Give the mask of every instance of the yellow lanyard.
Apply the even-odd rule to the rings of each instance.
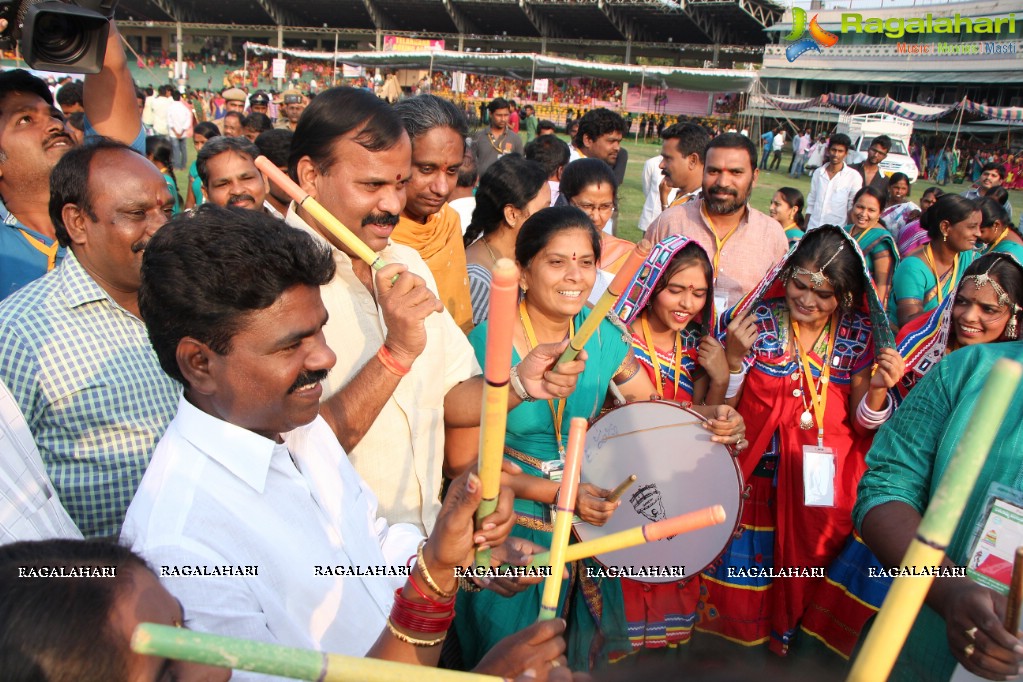
[[[1007,237],[1009,232],[1009,228],[1005,228],[1001,234],[996,240],[992,242],[988,249],[986,253],[991,253],[998,244]]]
[[[657,351],[653,341],[652,333],[647,320],[645,309],[640,317],[642,330],[647,349],[654,371],[659,395],[666,399],[662,375],[660,368]],[[680,334],[676,333],[674,337],[673,362],[674,376],[674,392],[672,399],[677,400],[681,370],[681,347]]]
[[[497,145],[497,138],[492,133],[488,131],[488,138],[493,148],[501,155],[505,154],[507,152]],[[504,139],[507,133],[502,133],[499,139]]]
[[[47,257],[47,271],[51,270],[55,267],[56,255],[59,248],[59,244],[56,240],[52,245],[47,245],[24,230],[19,230],[31,246]]]
[[[563,460],[565,456],[565,450],[562,438],[562,425],[567,397],[560,400],[547,400],[551,412],[559,456]],[[538,345],[537,339],[530,320],[525,301],[521,300],[519,304],[519,312],[530,350]],[[569,338],[574,335],[574,319],[570,321]]]
[[[823,359],[820,382],[820,389],[819,393],[814,381],[808,356],[810,352],[803,352],[799,337],[798,323],[794,320],[790,321],[795,342],[797,353],[801,363],[806,385],[810,393],[813,408],[818,428],[818,446],[823,448],[824,426],[824,420],[827,398],[827,391],[831,369],[831,359],[837,335],[837,312],[832,315],[829,322],[828,331],[827,351]]]
[[[711,226],[711,232],[715,241],[716,250],[712,259],[713,277],[716,284],[719,272],[719,263],[723,248],[739,227],[739,223],[734,227],[723,237],[719,237],[716,231],[713,227],[713,223],[706,211],[705,204],[701,208],[701,212]]]
[[[694,198],[693,194],[686,194],[677,197],[670,204],[668,208],[684,205],[690,201]]]
[[[932,246],[928,244],[924,253],[924,259],[934,275],[936,280],[935,290],[938,305],[940,306],[944,297],[942,290],[942,278],[938,275],[936,262],[933,256]],[[952,276],[953,288],[957,278],[959,259],[959,254],[956,253],[953,260]]]

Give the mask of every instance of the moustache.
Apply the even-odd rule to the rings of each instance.
[[[131,245],[131,252],[134,254],[138,253],[142,251],[148,246],[149,240],[139,241]]]
[[[64,132],[57,132],[45,138],[43,145],[44,147],[49,145],[52,142],[57,139],[62,138],[66,140],[71,144],[75,143],[74,142],[70,135]]]
[[[308,371],[302,372],[288,391],[288,395],[292,393],[300,387],[315,383],[319,383],[325,380],[329,374],[329,370],[325,370]]]
[[[738,192],[736,190],[722,187],[715,185],[708,190],[708,194],[726,194],[732,196],[738,196]]]
[[[254,204],[256,203],[254,198],[250,195],[246,194],[241,194],[233,196],[229,199],[229,205],[236,205],[244,201],[248,201]]]
[[[372,213],[363,218],[361,225],[363,226],[372,224],[395,227],[399,221],[399,216],[395,214],[381,213]]]

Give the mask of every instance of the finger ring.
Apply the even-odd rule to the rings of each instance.
[[[970,658],[975,652],[975,646],[972,642],[964,647],[963,653],[966,658]]]
[[[560,663],[556,660],[551,660],[553,661],[550,661],[552,669],[560,667]]]
[[[975,640],[978,629],[975,625],[974,627],[970,628],[965,631],[965,635],[971,640]]]

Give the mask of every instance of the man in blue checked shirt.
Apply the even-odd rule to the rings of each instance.
[[[43,80],[21,69],[0,72],[0,300],[54,268],[64,256],[64,249],[59,246],[48,211],[50,173],[58,161],[75,143],[66,130],[64,116],[54,105],[51,93]],[[112,21],[101,73],[86,75],[84,87],[85,131],[86,140],[100,136],[106,136],[131,145],[143,154],[145,141],[132,79],[116,27]]]
[[[137,297],[142,253],[151,236],[168,220],[174,204],[161,173],[145,157],[123,144],[105,138],[67,151],[53,169],[49,209],[57,240],[68,253],[57,267],[0,302],[0,380],[8,386],[29,425],[49,477],[73,521],[86,537],[115,537],[156,443],[174,414],[181,389],[160,368],[139,313]]]

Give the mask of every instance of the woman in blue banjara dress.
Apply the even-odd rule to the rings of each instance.
[[[507,475],[503,482],[515,491],[517,526],[511,533],[546,548],[551,545],[552,505],[560,491],[560,476],[552,476],[563,459],[571,418],[594,419],[605,404],[612,382],[627,400],[648,400],[657,391],[631,351],[630,335],[615,315],[608,315],[584,346],[586,366],[572,394],[563,400],[523,402],[508,414],[505,456],[523,469],[521,474]],[[539,343],[563,343],[576,332],[591,312],[584,305],[596,278],[601,251],[600,235],[586,214],[575,207],[556,207],[539,210],[524,223],[516,240],[515,254],[521,271],[519,317],[513,332],[513,364]],[[559,613],[567,619],[568,660],[573,669],[587,669],[630,652],[621,588],[617,579],[588,577],[576,563],[562,590]],[[540,586],[532,586],[508,598],[491,591],[460,594],[455,623],[464,664],[472,668],[496,641],[536,621],[540,608]],[[735,410],[726,406],[694,406],[695,410],[709,419],[706,423],[714,441],[742,447],[745,429]],[[607,501],[611,491],[583,483],[575,509],[583,522],[603,526],[620,503]],[[482,365],[489,326],[485,321],[468,336]]]

